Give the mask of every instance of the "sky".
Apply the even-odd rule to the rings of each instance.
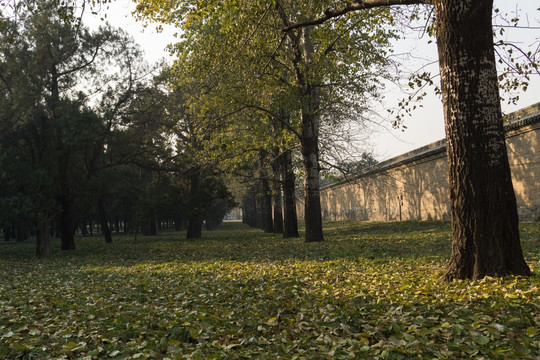
[[[389,125],[393,119],[387,115],[386,108],[393,108],[405,95],[399,87],[388,84],[382,92],[385,97],[383,107],[376,108],[383,126],[376,127],[365,150],[373,152],[375,158],[381,161],[410,151],[444,138],[444,124],[442,103],[440,97],[434,94],[432,87],[426,90],[428,94],[421,103],[422,107],[417,108],[410,117],[406,117],[404,124],[407,128],[395,129]],[[120,27],[132,35],[141,46],[149,63],[154,63],[162,59],[172,59],[166,50],[167,44],[174,42],[175,29],[165,27],[163,32],[157,33],[153,24],[145,27],[130,15],[135,5],[129,0],[115,0],[110,4],[108,9],[104,8],[97,17],[87,12],[82,19],[89,27],[96,27],[101,23],[100,16],[106,15],[106,19],[114,26]],[[513,29],[506,32],[505,38],[524,45],[535,44],[539,47],[540,39],[540,12],[535,0],[495,0],[495,6],[506,12],[519,16],[521,25],[529,25],[538,29]],[[426,36],[420,37],[418,31],[408,33],[406,40],[395,44],[395,54],[408,54],[405,59],[400,59],[400,70],[413,71],[426,64],[430,64],[426,69],[433,73],[438,73],[436,42],[427,43],[430,39]],[[520,100],[515,104],[502,103],[503,113],[509,113],[540,101],[540,76],[536,75],[531,78],[528,91],[519,94]],[[435,78],[435,83],[440,80]]]

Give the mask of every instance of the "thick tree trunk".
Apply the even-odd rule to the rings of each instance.
[[[243,199],[242,206],[242,211],[243,223],[251,227],[256,227],[256,192],[255,187],[252,187],[247,190],[246,194]]]
[[[272,195],[268,180],[264,177],[266,174],[265,172],[261,181],[261,190],[262,204],[263,228],[264,232],[269,233],[273,233],[272,204]]]
[[[150,222],[150,231],[152,236],[157,236],[158,232],[157,223],[157,216],[155,212],[153,210],[153,214],[151,215]]]
[[[291,150],[286,150],[282,155],[280,164],[283,182],[284,222],[284,229],[283,238],[299,238],[297,215],[296,208],[295,181],[295,176],[293,171]]]
[[[272,193],[273,203],[273,232],[281,234],[284,232],[283,223],[283,209],[282,198],[281,185],[279,160],[280,160],[278,155],[272,162],[273,182],[273,189]]]
[[[200,216],[200,215],[194,213],[190,215],[190,216],[187,223],[187,233],[186,238],[189,239],[200,239],[202,236],[202,220]]]
[[[108,222],[106,214],[105,205],[105,200],[103,197],[99,197],[98,202],[98,206],[100,221],[101,223],[102,233],[104,237],[106,243],[113,243],[111,231],[108,225]]]
[[[259,181],[254,187],[255,191],[255,228],[259,229],[264,230],[264,199],[262,189],[262,185]]]
[[[297,70],[297,79],[303,90],[301,102],[302,106],[300,114],[301,130],[301,149],[305,179],[304,182],[305,204],[305,242],[316,242],[323,241],[322,220],[320,200],[319,165],[319,117],[318,113],[320,106],[320,88],[308,78],[309,69],[314,51],[314,47],[310,37],[310,28],[304,28],[302,32],[301,43],[301,51],[305,68],[303,74],[300,66]]]
[[[65,196],[61,196],[59,200],[60,205],[59,224],[60,228],[61,248],[63,251],[74,250],[76,249],[75,244],[74,232],[75,232],[74,226],[73,215],[73,205],[72,200]]]
[[[302,153],[304,173],[305,213],[305,242],[314,242],[323,241],[322,222],[320,199],[319,178],[318,149],[317,140],[311,137],[304,137],[302,140]]]
[[[202,237],[202,211],[200,203],[200,195],[201,187],[200,170],[196,168],[193,172],[190,177],[190,181],[189,198],[188,202],[189,206],[189,217],[187,223],[187,239],[198,239]]]
[[[277,234],[284,234],[284,229],[283,210],[282,197],[280,189],[275,189],[273,195],[273,232]]]
[[[436,2],[437,34],[441,80],[445,116],[453,233],[452,255],[445,276],[445,280],[460,279],[477,279],[486,276],[500,276],[508,274],[530,275],[530,271],[523,257],[519,238],[517,208],[512,183],[505,142],[496,72],[491,21],[493,0],[440,0]]]

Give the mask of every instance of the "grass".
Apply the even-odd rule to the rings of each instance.
[[[61,253],[57,242],[53,242],[53,255],[46,259],[35,258],[33,243],[0,245],[0,358],[27,359],[167,359],[463,359],[540,359],[540,223],[521,224],[522,246],[533,276],[444,283],[440,281],[450,250],[450,225],[437,222],[366,223],[325,223],[325,242],[310,244],[252,230],[237,223],[226,223],[217,230],[205,233],[202,240],[184,240],[185,233],[166,232],[157,237],[116,236],[111,246],[98,237],[77,239],[77,252]]]

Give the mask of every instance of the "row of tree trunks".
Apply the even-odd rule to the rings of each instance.
[[[4,241],[8,242],[13,240],[17,242],[22,242],[31,235],[30,227],[26,224],[22,223],[16,223],[18,224],[5,227],[1,229],[4,233]]]
[[[243,217],[243,222],[249,226],[262,229],[267,232],[271,232],[282,234],[284,238],[292,238],[299,237],[296,207],[295,179],[292,162],[292,155],[290,150],[286,150],[276,157],[272,163],[272,186],[269,185],[269,179],[261,175],[260,181],[248,189],[242,201]]]
[[[143,235],[148,236],[156,236],[157,234],[157,222],[155,214],[147,214],[143,220],[141,227],[141,231]]]

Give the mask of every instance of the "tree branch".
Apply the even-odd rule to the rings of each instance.
[[[298,23],[292,23],[286,26],[282,31],[286,33],[294,29],[315,25],[319,25],[333,18],[341,16],[350,12],[369,9],[379,7],[398,5],[427,4],[432,4],[434,0],[365,0],[361,1],[353,1],[340,9],[328,9],[324,11],[324,15],[316,19]]]

